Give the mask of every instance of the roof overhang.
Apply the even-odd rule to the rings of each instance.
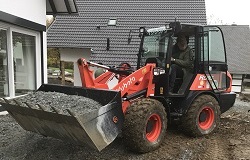
[[[76,0],[46,0],[46,14],[48,15],[52,15],[69,14],[74,14],[78,13],[77,7],[75,1]]]

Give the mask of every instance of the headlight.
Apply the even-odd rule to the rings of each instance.
[[[154,68],[153,73],[154,71],[154,75],[158,75],[166,73],[165,72],[165,70],[161,68]]]
[[[167,24],[165,25],[166,29],[170,29],[170,24]]]

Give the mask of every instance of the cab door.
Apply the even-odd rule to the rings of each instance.
[[[201,57],[201,62],[204,69],[204,73],[205,73],[204,79],[208,82],[206,88],[209,88],[216,92],[218,92],[225,91],[229,86],[229,80],[227,79],[228,69],[227,63],[225,46],[224,42],[224,38],[221,29],[218,27],[211,26],[207,26],[203,28],[203,36],[200,41],[203,41],[201,48],[202,48]]]

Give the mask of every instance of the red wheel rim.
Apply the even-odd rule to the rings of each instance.
[[[146,137],[148,141],[153,142],[157,140],[161,132],[162,124],[160,116],[156,114],[152,114],[149,118],[147,123],[146,130]]]
[[[199,127],[204,130],[206,130],[210,128],[213,124],[214,120],[214,113],[213,109],[209,107],[204,107],[206,108],[203,108],[199,115]]]

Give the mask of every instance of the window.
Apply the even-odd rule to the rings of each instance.
[[[0,97],[10,96],[9,95],[9,91],[8,74],[8,69],[7,46],[7,35],[6,30],[0,29]]]
[[[117,20],[115,19],[109,19],[108,25],[111,26],[115,26],[117,22]]]
[[[0,21],[0,97],[6,97],[13,98],[17,96],[26,94],[30,91],[36,90],[42,83],[43,70],[42,66],[41,45],[41,36],[42,36],[40,32],[20,27],[6,23]]]
[[[154,35],[156,36],[147,36],[145,37],[143,47],[144,51],[143,55],[147,57],[158,57],[159,55],[159,42],[160,36],[158,35]]]
[[[159,31],[153,32],[155,31],[151,32],[147,35],[144,38],[142,51],[141,64],[142,66],[145,65],[147,59],[152,57],[153,58],[157,58],[159,67],[165,67],[165,62],[167,50],[168,50],[169,34],[164,32],[165,31],[157,32]]]
[[[222,62],[224,63],[226,61],[224,47],[223,38],[220,30],[216,27],[207,27],[209,28],[205,28],[204,39],[204,59],[205,61],[218,62]]]
[[[15,91],[15,95],[21,95],[27,93],[28,91],[32,91],[35,90],[36,78],[35,69],[35,65],[36,59],[35,61],[36,49],[36,43],[35,36],[32,36],[16,32],[12,32],[13,48],[14,78]]]

